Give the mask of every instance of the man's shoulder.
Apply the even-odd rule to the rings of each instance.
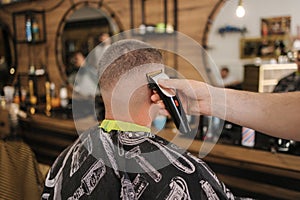
[[[287,75],[282,78],[281,78],[279,82],[282,81],[286,81],[292,78],[296,75],[296,72],[292,72],[294,73],[291,73]]]
[[[101,170],[103,169],[103,161],[102,157],[97,158],[97,155],[103,156],[103,147],[101,144],[100,139],[101,130],[98,126],[94,126],[80,134],[76,141],[62,152],[58,157],[48,173],[47,177],[45,181],[45,185],[43,193],[44,196],[51,196],[54,200],[58,194],[64,197],[69,196],[76,195],[77,190],[81,188],[81,184],[87,176],[89,180],[93,178],[88,176],[94,176],[98,169]],[[97,154],[97,151],[102,152],[102,154]]]
[[[73,155],[73,152],[78,150],[78,146],[83,146],[83,147],[88,149],[89,148],[88,143],[89,143],[94,140],[97,136],[97,133],[99,133],[100,129],[98,126],[95,126],[81,133],[80,134],[78,138],[70,145],[62,151],[55,161],[51,167],[51,173],[53,174],[57,174],[59,169],[61,169],[66,161]]]

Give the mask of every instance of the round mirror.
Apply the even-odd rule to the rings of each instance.
[[[57,42],[57,58],[58,64],[62,73],[63,79],[67,82],[68,75],[72,73],[76,70],[73,59],[74,55],[79,51],[86,57],[99,43],[99,36],[103,33],[107,33],[108,35],[112,35],[120,32],[120,28],[121,26],[118,20],[115,19],[115,15],[102,5],[102,7],[97,7],[98,4],[94,6],[91,4],[85,4],[79,3],[66,12],[65,16],[60,25]]]
[[[13,80],[15,73],[15,51],[12,34],[11,33],[7,25],[1,21],[0,22],[0,87],[1,95],[3,95],[3,86],[11,84]]]

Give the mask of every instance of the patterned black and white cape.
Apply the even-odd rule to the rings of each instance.
[[[48,174],[45,183],[42,199],[68,200],[87,199],[107,199],[111,200],[118,199],[128,200],[141,199],[164,199],[168,200],[175,199],[180,199],[184,200],[193,199],[207,199],[211,200],[224,199],[237,199],[216,176],[202,160],[194,156],[173,144],[159,137],[147,132],[132,132],[112,131],[108,133],[98,127],[94,127],[80,135],[73,145],[66,149],[56,160]]]

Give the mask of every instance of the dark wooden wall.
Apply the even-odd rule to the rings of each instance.
[[[28,68],[30,63],[30,58],[34,57],[38,57],[39,61],[46,65],[51,80],[58,85],[62,84],[64,78],[57,63],[56,55],[56,39],[60,23],[64,17],[68,17],[72,12],[69,12],[75,4],[79,4],[83,2],[89,3],[90,6],[95,7],[100,7],[105,12],[109,14],[113,14],[123,30],[130,30],[130,9],[129,0],[122,1],[120,0],[103,0],[101,4],[97,1],[89,0],[85,1],[75,0],[50,1],[40,0],[41,1],[24,2],[5,6],[0,9],[0,19],[8,24],[13,33],[13,24],[12,13],[15,12],[29,9],[42,10],[46,10],[47,43],[29,47],[24,44],[17,44],[17,53],[18,61],[17,72],[28,72]],[[191,1],[178,1],[178,31],[185,34],[201,44],[205,27],[207,20],[215,5],[221,1],[219,0],[196,0]],[[148,23],[160,21],[163,15],[162,0],[154,0],[150,1],[146,1],[147,5],[146,12],[147,14],[146,19]],[[136,29],[141,22],[140,0],[134,0],[135,13],[134,17]],[[185,70],[185,61],[179,61],[180,70],[187,76],[192,78],[195,76],[195,72],[191,69]],[[169,11],[170,19],[172,15],[171,10],[173,1],[169,1],[171,5]],[[18,27],[19,30],[25,27]]]

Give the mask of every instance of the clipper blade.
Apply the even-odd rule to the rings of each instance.
[[[150,80],[152,80],[150,79],[158,75],[159,74],[163,73],[163,70],[158,70],[156,71],[150,72],[146,74],[146,75],[149,81]]]

